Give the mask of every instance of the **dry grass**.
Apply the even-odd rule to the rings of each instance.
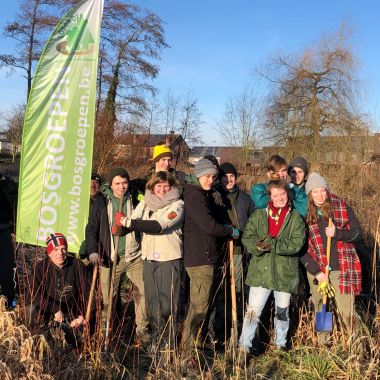
[[[14,311],[8,311],[5,306],[5,299],[0,297],[0,379],[7,379],[105,379],[126,378],[126,368],[119,364],[112,355],[102,354],[101,359],[94,354],[92,341],[85,351],[79,352],[71,349],[65,342],[62,331],[46,327],[35,331],[23,324],[22,312],[19,306]]]
[[[380,307],[376,305],[376,313],[372,319],[362,309],[354,332],[350,337],[338,331],[333,332],[330,347],[318,346],[314,328],[314,317],[312,312],[301,310],[297,329],[292,339],[292,349],[285,352],[269,347],[265,354],[253,358],[241,368],[237,367],[232,351],[198,350],[199,367],[201,371],[196,374],[184,375],[181,371],[181,362],[178,350],[164,350],[149,354],[134,346],[119,346],[118,352],[107,354],[102,351],[93,338],[87,342],[82,352],[78,352],[68,347],[59,331],[44,329],[40,331],[32,331],[22,323],[18,310],[6,311],[4,299],[1,299],[0,310],[0,379],[131,379],[175,379],[184,378],[223,379],[285,379],[296,380],[333,379],[367,380],[380,379],[380,341],[379,337]]]

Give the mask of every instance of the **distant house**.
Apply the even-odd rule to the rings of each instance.
[[[242,162],[242,147],[210,146],[194,146],[189,155],[189,162],[194,165],[200,159],[208,155],[214,155],[220,163],[227,162],[233,163],[238,169],[240,173],[244,173],[248,175],[259,175],[264,167],[266,161],[273,155],[281,155],[289,161],[294,157],[302,156],[309,160],[311,151],[307,151],[303,142],[302,138],[295,138],[289,140],[287,145],[279,146],[265,146],[261,148],[251,149],[245,168]],[[355,164],[380,163],[380,133],[376,133],[371,135],[357,136],[320,136],[320,149],[317,156],[319,163],[336,165],[347,164]]]
[[[118,147],[119,151],[118,154],[123,156],[130,157],[144,161],[148,161],[152,158],[154,145],[165,144],[172,150],[175,161],[184,163],[188,162],[190,149],[186,142],[181,135],[172,132],[169,134],[134,134],[128,135],[122,138]]]
[[[194,165],[202,158],[209,155],[213,155],[218,159],[219,163],[228,162],[234,164],[240,173],[244,173],[256,175],[262,165],[262,153],[261,149],[256,148],[250,149],[248,159],[244,166],[243,159],[243,147],[211,146],[194,146],[191,150],[189,157],[189,162]]]
[[[13,145],[11,142],[10,143],[6,137],[6,133],[4,132],[0,132],[0,153],[5,154],[12,154],[13,146]]]
[[[193,146],[189,154],[189,162],[193,165],[194,165],[202,158],[206,156],[211,155],[215,156],[218,160],[220,163],[221,161],[221,150],[225,147],[215,146]]]
[[[320,148],[317,154],[319,163],[334,164],[356,163],[358,164],[368,162],[375,153],[380,154],[380,134],[376,133],[372,135],[356,136],[320,136]],[[262,147],[262,157],[265,162],[272,155],[277,154],[283,156],[288,159],[298,156],[302,156],[308,159],[311,153],[303,147],[306,145],[302,143],[303,137],[289,139],[287,145],[281,146]]]
[[[194,146],[191,150],[189,157],[189,162],[194,164],[200,159],[206,156],[212,155],[216,157],[220,163],[226,162],[230,162],[237,163],[241,161],[242,157],[242,147],[213,146]],[[261,159],[261,149],[255,149],[250,149],[249,156],[249,162],[257,161]]]

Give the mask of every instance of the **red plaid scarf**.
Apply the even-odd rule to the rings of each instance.
[[[356,295],[360,293],[361,289],[361,265],[353,243],[338,241],[337,244],[337,248],[339,261],[340,275],[339,288],[341,294],[349,294],[353,293]],[[325,251],[319,229],[318,228],[318,224],[311,224],[307,227],[309,228],[308,249],[308,254],[319,264],[321,271],[325,272],[325,269],[327,262]],[[332,210],[333,222],[338,230],[345,229],[350,230],[347,209],[344,201],[333,194],[329,194]]]

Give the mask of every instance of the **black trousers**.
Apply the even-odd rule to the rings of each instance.
[[[179,300],[180,282],[180,271],[181,259],[162,262],[145,260],[143,261],[143,274],[147,314],[150,325],[153,333],[156,338],[162,337],[166,341],[170,338],[173,343],[177,328],[177,312]]]
[[[0,281],[0,285],[1,289],[0,294],[5,296],[8,300],[8,305],[10,305],[14,299],[15,295],[14,268],[14,249],[12,241],[11,234],[9,228],[0,228],[0,266],[1,270]]]

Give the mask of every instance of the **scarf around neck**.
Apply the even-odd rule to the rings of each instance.
[[[362,289],[362,274],[360,261],[353,243],[341,241],[337,241],[336,245],[338,253],[340,277],[339,278],[339,289],[341,294],[350,294],[352,293],[356,295],[360,293]],[[325,249],[321,235],[325,231],[319,231],[318,223],[308,225],[309,232],[308,243],[308,253],[318,264],[322,272],[326,272],[327,260]],[[337,230],[350,229],[348,213],[345,201],[333,194],[329,194],[332,211],[333,220]]]
[[[153,194],[150,190],[146,190],[144,200],[146,205],[149,210],[154,212],[176,201],[180,198],[180,193],[178,188],[176,187],[172,187],[170,191],[166,193],[162,199]]]
[[[269,231],[268,231],[271,237],[276,238],[282,226],[284,220],[289,210],[290,206],[289,202],[285,207],[281,208],[277,208],[274,206],[272,201],[271,200],[268,204],[268,221]]]

